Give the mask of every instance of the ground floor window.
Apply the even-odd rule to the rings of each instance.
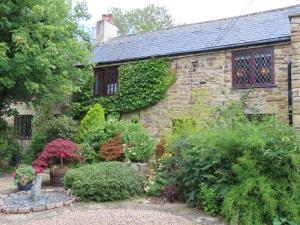
[[[33,116],[31,115],[19,115],[14,118],[14,127],[17,133],[21,139],[30,139],[32,134],[32,120]]]

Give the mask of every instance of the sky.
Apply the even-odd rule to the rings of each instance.
[[[228,17],[255,12],[278,8],[298,4],[300,4],[300,0],[197,0],[180,0],[182,1],[174,0],[86,0],[89,10],[89,12],[92,16],[91,20],[87,23],[93,27],[99,19],[100,20],[102,14],[108,13],[110,8],[115,7],[127,10],[134,8],[141,8],[149,4],[152,4],[166,7],[174,19],[176,25],[192,23]]]

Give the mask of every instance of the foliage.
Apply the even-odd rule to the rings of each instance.
[[[163,156],[166,151],[165,146],[166,148],[165,143],[166,145],[165,140],[161,139],[160,141],[156,146],[155,153],[156,161],[157,161]]]
[[[123,146],[120,142],[120,134],[115,134],[117,135],[113,138],[108,140],[107,143],[103,144],[100,149],[100,156],[106,160],[116,160],[120,158],[123,154],[124,153]]]
[[[16,158],[19,158],[21,153],[19,145],[17,141],[17,138],[12,128],[8,126],[6,122],[0,119],[0,131],[1,129],[0,138],[0,167],[3,168],[7,168],[10,166],[15,164]]]
[[[108,140],[109,139],[113,138],[116,134],[116,133],[120,131],[120,123],[117,119],[113,118],[108,118],[107,120],[102,123],[97,124],[97,126],[92,126],[91,128],[82,139],[83,139],[83,143],[87,144],[93,148],[96,152],[98,152],[101,145],[105,144]]]
[[[85,62],[90,53],[87,36],[83,30],[80,22],[89,18],[83,3],[72,8],[71,2],[66,0],[27,0],[25,1],[1,1],[0,6],[1,21],[0,43],[0,117],[1,117],[11,112],[10,103],[17,101],[38,103],[45,102],[63,102],[64,98],[78,88],[82,80],[86,79],[87,75],[90,71],[89,67],[81,69],[74,67],[80,62]]]
[[[138,161],[144,161],[148,160],[152,156],[154,152],[155,144],[154,140],[146,130],[139,124],[129,122],[125,121],[120,121],[114,118],[110,118],[102,123],[92,127],[86,134],[83,139],[84,143],[92,147],[95,151],[99,151],[100,147],[108,142],[108,140],[114,138],[118,132],[120,135],[120,144],[124,144],[124,148],[125,158],[131,161],[137,162]]]
[[[42,151],[46,144],[53,140],[58,138],[67,139],[73,140],[77,131],[77,123],[71,118],[64,115],[58,116],[54,116],[52,112],[49,112],[47,108],[46,111],[41,110],[34,118],[33,123],[33,132],[31,141],[28,152],[26,153],[27,157],[27,161],[30,162],[34,159],[38,157],[38,156]]]
[[[81,121],[80,124],[77,136],[76,137],[77,141],[82,141],[93,127],[104,122],[105,120],[104,114],[104,110],[100,104],[96,104],[92,106],[91,106],[88,111],[87,113]]]
[[[122,122],[121,125],[121,135],[122,143],[126,145],[124,151],[126,160],[127,159],[134,162],[138,162],[145,161],[149,160],[154,153],[155,146],[155,142],[154,140],[144,128],[139,124],[126,122]]]
[[[72,96],[72,101],[70,105],[70,107],[68,111],[68,115],[72,117],[73,119],[77,121],[81,121],[88,111],[91,105],[95,104],[96,100],[96,98],[94,98],[93,92],[94,74],[91,72],[84,81],[83,79],[80,86],[77,90],[75,90]]]
[[[170,67],[170,60],[166,58],[161,58],[159,59],[154,59],[142,61],[137,62],[126,65],[122,65],[119,70],[120,70],[120,76],[119,80],[120,84],[118,91],[117,98],[117,106],[120,113],[125,112],[130,112],[138,110],[154,104],[161,100],[165,96],[166,92],[171,85],[175,80],[175,75],[171,72]]]
[[[83,166],[77,169],[73,169],[69,170],[65,176],[65,187],[73,189],[74,194],[84,200],[95,201],[99,202],[106,201],[121,200],[126,199],[142,194],[143,190],[143,178],[130,166],[123,163],[117,162],[104,162],[96,164]]]
[[[300,164],[300,152],[298,135],[294,129],[274,118],[267,118],[260,122],[247,120],[243,112],[242,105],[232,103],[228,105],[219,107],[212,116],[210,125],[200,130],[196,127],[193,132],[186,135],[177,135],[177,141],[173,141],[169,147],[176,151],[179,161],[176,168],[178,182],[184,192],[184,198],[192,206],[201,207],[214,214],[221,212],[225,219],[230,224],[252,225],[259,224],[272,224],[274,217],[285,218],[291,221],[300,222],[298,204],[300,196],[299,189],[300,182],[298,172]]]
[[[66,164],[66,162],[75,161],[81,161],[82,157],[78,154],[79,148],[79,146],[73,142],[69,140],[60,139],[56,139],[46,145],[42,152],[37,159],[33,162],[33,166],[38,173],[42,172],[45,168],[49,168],[50,165],[56,164],[59,162],[62,168],[64,167],[64,160]]]
[[[154,175],[150,177],[148,184],[145,189],[148,196],[160,196],[163,194],[165,186],[175,184],[177,183],[174,180],[174,176],[171,166],[172,168],[172,155],[168,153],[166,153],[158,160],[157,164],[158,166],[156,171]]]
[[[113,15],[114,21],[114,25],[118,26],[119,32],[118,30],[120,36],[124,36],[138,33],[158,30],[162,30],[173,26],[174,22],[171,16],[165,7],[156,6],[151,4],[141,9],[132,9],[128,11],[125,11],[118,8],[111,8],[111,12]]]
[[[296,225],[296,223],[290,221],[285,218],[276,218],[273,220],[273,224],[271,225]]]
[[[174,185],[168,185],[164,187],[164,195],[169,202],[174,202],[179,199],[180,193],[180,191],[178,187]]]
[[[80,145],[81,149],[80,153],[83,159],[83,163],[90,164],[95,163],[100,161],[99,157],[95,150],[88,144],[87,143],[83,143]]]
[[[36,173],[34,169],[31,165],[26,165],[22,164],[24,165],[19,165],[18,169],[16,170],[15,177],[15,184],[19,184],[23,186],[24,186],[28,183],[33,181],[35,177]]]
[[[119,118],[121,114],[140,110],[157,103],[164,97],[168,89],[174,82],[176,78],[175,74],[171,70],[171,64],[169,59],[165,58],[158,59],[145,60],[120,66],[119,71],[119,83],[118,90],[116,95],[97,98],[96,99],[88,89],[92,90],[93,81],[91,80],[83,85],[87,85],[82,90],[77,92],[73,101],[70,114],[76,119],[81,118],[91,104],[100,103],[105,110],[106,115],[117,118]],[[138,118],[132,118],[136,121]]]
[[[204,210],[214,216],[219,212],[219,208],[216,195],[216,191],[205,184],[201,185],[200,186],[199,198],[201,199],[201,204]]]

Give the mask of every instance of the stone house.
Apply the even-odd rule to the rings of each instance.
[[[118,66],[125,63],[155,57],[170,57],[172,62],[172,69],[176,72],[177,80],[168,91],[167,96],[157,104],[134,113],[139,115],[141,123],[145,124],[154,135],[158,135],[172,128],[172,115],[181,115],[190,111],[195,102],[193,95],[194,90],[208,89],[211,95],[208,100],[209,104],[218,104],[231,99],[238,100],[249,91],[248,101],[249,109],[246,114],[275,114],[287,122],[293,124],[295,128],[300,130],[300,24],[300,5],[277,9],[240,16],[186,25],[178,26],[164,30],[144,33],[117,38],[117,31],[113,25],[112,15],[103,15],[102,20],[97,23],[97,46],[93,52],[92,62],[96,63],[95,70],[95,96],[112,96],[117,92],[118,74]],[[133,114],[122,115],[123,118],[128,118]],[[256,108],[255,112],[251,111],[252,106]]]
[[[169,57],[172,62],[172,70],[176,72],[177,80],[170,88],[165,98],[155,105],[130,114],[121,115],[125,119],[130,118],[133,114],[140,116],[140,121],[156,136],[172,129],[172,120],[191,111],[195,103],[195,91],[208,89],[210,94],[207,103],[213,105],[225,102],[229,99],[238,100],[249,92],[248,101],[249,109],[244,113],[251,114],[275,114],[291,124],[300,131],[300,58],[300,4],[290,7],[266,11],[235,17],[173,27],[165,30],[144,33],[122,37],[117,37],[117,29],[113,24],[112,14],[103,15],[96,28],[97,35],[96,40],[98,44],[94,50],[91,62],[96,63],[95,70],[95,96],[107,96],[116,94],[118,85],[118,66],[130,62],[156,57]],[[31,125],[32,117],[35,113],[33,109],[21,103],[14,106],[20,114],[14,118],[7,118],[10,124],[14,124],[20,131],[20,138],[29,139],[31,135]],[[57,114],[61,113],[61,107],[57,107]],[[252,106],[256,108],[255,112],[251,111]]]

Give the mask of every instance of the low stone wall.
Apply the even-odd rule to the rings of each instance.
[[[14,193],[6,195],[0,195],[0,213],[9,214],[26,214],[32,212],[37,212],[44,211],[56,208],[60,208],[64,206],[69,206],[76,201],[80,200],[72,195],[70,190],[66,191],[62,189],[58,192],[61,193],[65,194],[70,197],[69,198],[68,200],[64,201],[60,201],[58,202],[45,204],[32,207],[9,207],[5,205],[5,198],[20,196],[25,195],[30,195],[30,191],[28,192],[22,192]],[[55,191],[51,190],[46,190],[41,193],[54,193],[59,191],[56,188]]]

